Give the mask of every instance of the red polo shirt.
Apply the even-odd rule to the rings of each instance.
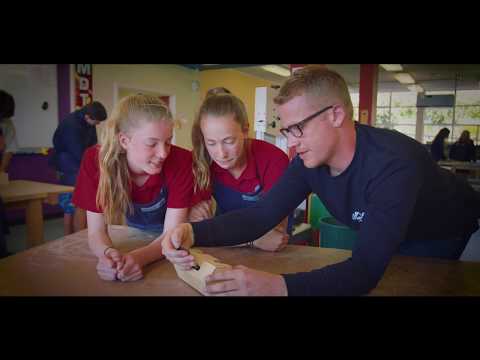
[[[260,184],[263,188],[262,193],[267,193],[287,168],[289,163],[288,156],[279,148],[265,141],[254,139],[250,139],[250,146],[247,147],[247,166],[239,178],[235,179],[228,170],[223,169],[213,161],[210,167],[210,171],[212,178],[230,188],[243,193],[250,193],[254,191],[256,186]],[[210,199],[212,194],[212,188],[206,190],[194,193],[192,200],[192,206],[201,201]]]
[[[164,163],[161,174],[151,175],[141,187],[132,182],[131,193],[132,202],[140,204],[148,203],[154,200],[158,195],[164,184],[168,190],[167,208],[187,208],[190,206],[193,189],[192,160],[191,152],[182,148],[172,145],[170,152]],[[73,203],[80,208],[94,212],[102,212],[96,205],[96,195],[98,187],[100,174],[98,157],[100,146],[96,145],[87,149],[83,156],[72,200]]]

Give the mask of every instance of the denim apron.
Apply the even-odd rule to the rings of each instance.
[[[164,224],[167,207],[168,191],[164,185],[156,198],[151,202],[144,204],[133,203],[134,213],[127,212],[126,221],[128,226],[149,232],[159,234],[163,233]]]
[[[260,183],[255,187],[254,191],[245,193],[232,189],[214,180],[213,187],[213,196],[216,201],[217,205],[215,216],[217,216],[234,210],[246,208],[254,205],[257,201],[261,199],[263,187]],[[293,224],[293,214],[288,217],[287,233],[291,235]],[[257,177],[259,180],[258,169],[256,169]]]

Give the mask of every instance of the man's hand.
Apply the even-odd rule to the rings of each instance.
[[[206,201],[202,201],[194,206],[190,209],[189,217],[189,221],[192,222],[196,222],[211,218],[213,217],[213,204],[212,200],[204,200]]]
[[[279,251],[286,247],[289,239],[289,235],[283,232],[276,229],[273,229],[258,239],[253,242],[253,245],[258,248],[267,251]]]
[[[117,278],[123,282],[139,280],[143,278],[143,273],[142,268],[139,262],[133,254],[127,254],[123,256],[124,262],[118,263],[117,272]]]
[[[170,230],[163,235],[162,246],[162,251],[166,258],[175,265],[179,266],[182,270],[188,270],[195,265],[193,256],[186,250],[193,246],[193,229],[189,223],[183,223],[176,226],[174,229]],[[176,250],[181,248],[184,250]]]
[[[269,273],[252,269],[239,265],[232,269],[222,270],[217,270],[206,278],[206,292],[211,295],[222,296],[287,296],[288,294],[286,285],[283,276]]]

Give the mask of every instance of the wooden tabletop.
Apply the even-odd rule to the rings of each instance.
[[[128,283],[103,281],[98,276],[95,268],[97,260],[88,247],[86,230],[79,232],[0,260],[0,295],[35,296],[194,296],[200,295],[177,277],[173,266],[167,260],[160,260],[146,267],[144,280]],[[467,262],[398,256],[393,259],[377,288],[372,291],[371,295],[424,295],[480,295],[480,262]],[[274,273],[291,273],[311,270],[345,260],[350,256],[351,251],[332,249],[289,245],[281,252],[273,253],[247,248],[200,248],[205,252],[214,256],[223,262],[233,265],[242,264],[246,266]],[[115,246],[126,251],[145,244],[153,239],[136,230],[122,226],[112,226],[109,230]]]
[[[480,163],[475,162],[463,161],[443,160],[439,161],[438,160],[438,165],[441,166],[450,167],[458,169],[473,170],[479,170],[480,168]]]
[[[0,196],[5,203],[36,199],[48,199],[52,195],[58,195],[59,193],[70,192],[74,191],[74,187],[33,181],[25,180],[13,180],[5,185],[0,185]]]

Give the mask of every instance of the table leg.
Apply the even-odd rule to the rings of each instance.
[[[34,199],[29,201],[28,202],[26,208],[26,216],[27,238],[27,248],[29,248],[42,244],[44,240],[44,227],[43,220],[42,199]]]

